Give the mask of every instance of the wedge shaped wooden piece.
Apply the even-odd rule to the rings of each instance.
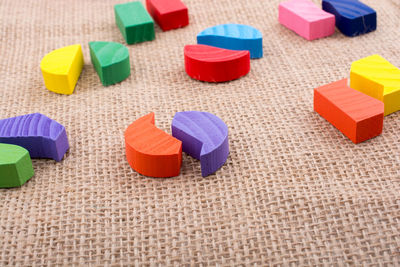
[[[61,94],[66,94],[68,95],[73,93],[74,89],[82,70],[84,62],[83,57],[82,49],[80,44],[74,44],[76,45],[67,46],[53,51],[44,56],[40,64],[41,69],[45,85],[47,89],[53,92]]]
[[[89,44],[91,60],[94,67],[103,85],[107,86],[118,83],[126,79],[130,74],[130,67],[129,52],[127,48],[123,45],[119,43],[111,42],[90,42]]]

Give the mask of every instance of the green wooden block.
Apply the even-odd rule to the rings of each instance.
[[[90,54],[92,63],[94,67],[97,72],[102,83],[105,86],[111,85],[122,81],[126,79],[130,74],[130,67],[129,52],[127,48],[123,45],[119,43],[111,42],[89,42]]]
[[[25,148],[19,146],[8,144],[0,144],[0,188],[8,188],[21,186],[25,183],[34,175],[34,171],[29,153]]]
[[[138,43],[146,41],[150,41],[155,39],[154,22],[152,18],[144,7],[141,2],[136,1],[122,4],[118,4],[114,6],[115,15],[116,23],[127,43],[130,44]]]

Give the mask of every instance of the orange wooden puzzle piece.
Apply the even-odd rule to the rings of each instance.
[[[154,113],[151,113],[138,119],[129,126],[125,132],[126,157],[131,167],[137,172],[146,176],[155,177],[171,177],[179,175],[182,161],[182,142],[161,130],[155,126],[155,117]]]
[[[384,113],[384,104],[380,101],[351,88],[348,85],[347,78],[339,81],[314,89],[314,110],[318,113],[338,129],[345,135],[355,143],[359,143],[379,135],[382,134]]]

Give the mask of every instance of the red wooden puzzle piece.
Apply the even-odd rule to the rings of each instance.
[[[194,79],[209,82],[223,82],[237,79],[247,74],[250,70],[250,55],[249,51],[240,51],[230,50],[204,45],[186,45],[184,49],[185,65],[185,69],[188,75]]]
[[[165,31],[178,28],[186,26],[189,24],[188,10],[186,6],[179,0],[146,0],[146,6],[148,11],[153,18],[161,28],[164,32]]]

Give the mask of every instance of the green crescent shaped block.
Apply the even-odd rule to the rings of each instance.
[[[130,67],[129,52],[127,48],[123,45],[119,43],[111,42],[89,42],[90,54],[92,63],[103,85],[106,86],[121,82],[127,78],[130,74]]]
[[[25,148],[19,146],[8,144],[4,144],[0,143],[0,188],[8,188],[21,186],[25,183],[34,175],[34,171],[29,153]]]
[[[114,6],[115,17],[116,23],[127,43],[128,44],[133,44],[142,42],[146,41],[150,41],[155,39],[154,21],[147,11],[144,7],[142,3],[138,1],[125,3],[121,4],[118,4]]]

